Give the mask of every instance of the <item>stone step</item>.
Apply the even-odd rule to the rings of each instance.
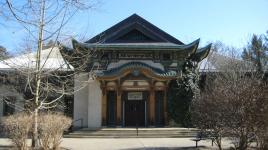
[[[190,136],[181,135],[177,135],[171,136],[173,135],[157,136],[133,136],[135,135],[131,136],[130,135],[122,136],[113,136],[107,135],[103,136],[83,135],[64,135],[64,138],[193,138],[196,136],[192,136],[188,135]]]
[[[128,134],[137,133],[137,131],[120,131],[118,132],[112,131],[106,132],[108,131],[94,131],[96,132],[92,131],[88,132],[89,131],[76,131],[69,134]],[[138,133],[143,134],[182,134],[191,133],[195,133],[198,131],[183,131],[169,132],[163,131],[165,132],[157,131],[152,131],[148,132],[148,131],[146,132],[142,131],[138,131]]]
[[[98,135],[126,135],[133,134],[137,134],[137,132],[128,133],[122,132],[108,132],[110,133],[104,132],[96,132],[90,133],[76,132],[72,132],[74,133],[70,133],[68,134],[75,135],[83,134]],[[161,132],[155,132],[157,133],[151,132],[138,132],[138,134],[147,135],[168,135],[166,134],[170,135],[174,135],[179,134],[183,135],[188,134],[195,134],[198,132],[177,132],[173,133]]]
[[[104,135],[96,135],[80,134],[68,134],[70,135],[65,135],[65,137],[71,137],[75,138],[82,137],[104,137],[102,138],[111,137],[119,137],[117,138],[124,137],[142,137],[140,138],[145,137],[152,137],[156,138],[161,137],[167,137],[165,138],[172,137],[194,137],[197,135],[195,134],[176,134],[172,135],[170,134],[154,135],[150,134],[146,135],[142,134],[138,134],[138,136],[135,134],[118,135],[108,135],[110,134]]]
[[[137,131],[144,132],[196,132],[200,130],[197,129],[184,129],[186,128],[180,129],[162,129],[164,130],[158,129],[154,129],[154,128],[152,129],[138,129],[139,130]],[[106,133],[111,132],[136,132],[137,130],[137,129],[126,129],[128,130],[124,129],[108,129],[104,128],[106,129],[100,129],[92,130],[82,129],[74,131],[76,132],[108,132]]]
[[[103,130],[99,131],[82,131],[78,130],[80,131],[75,131],[72,133],[133,133],[137,132],[136,130],[130,131],[101,131]],[[183,133],[187,132],[185,133],[190,132],[199,132],[197,131],[191,131],[193,130],[185,131],[146,131],[138,130],[138,132],[147,133]]]
[[[64,135],[64,137],[75,138],[157,138],[171,138],[194,137],[196,136],[198,131],[197,129],[173,128],[143,128],[138,130],[138,135],[137,137],[137,132],[135,128],[125,129],[127,128],[112,128],[114,129],[108,128],[105,128],[101,129],[94,130],[88,129],[82,129],[75,131],[72,132],[68,134]]]
[[[176,127],[164,128],[155,127],[151,128],[151,127],[146,128],[142,127],[139,127],[138,130],[147,131],[179,131],[177,130],[182,131],[186,131],[190,130],[194,131],[198,131],[200,129],[192,128],[180,128]],[[108,128],[84,128],[77,130],[80,131],[134,131],[138,129],[134,127],[132,128],[110,128],[106,127]]]

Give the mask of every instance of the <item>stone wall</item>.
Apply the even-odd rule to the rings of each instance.
[[[101,127],[101,108],[102,92],[100,88],[100,84],[98,80],[89,79],[88,73],[83,73],[85,74],[80,74],[75,77],[75,89],[76,91],[74,95],[74,124],[75,127],[81,127],[81,119],[83,123],[82,127],[92,128],[96,128]]]
[[[88,127],[91,128],[96,128],[101,127],[101,108],[102,96],[102,92],[100,88],[100,84],[99,81],[93,80],[91,80],[89,84],[88,99]]]

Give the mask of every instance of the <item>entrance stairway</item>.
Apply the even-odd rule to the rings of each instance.
[[[196,137],[198,130],[199,129],[189,128],[138,128],[138,130],[135,128],[106,128],[96,129],[82,128],[84,129],[77,130],[64,135],[64,137],[69,138],[179,138]]]

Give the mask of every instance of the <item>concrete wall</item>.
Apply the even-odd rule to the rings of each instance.
[[[81,118],[83,122],[82,128],[83,127],[88,127],[88,91],[88,73],[84,73],[75,76],[75,90],[76,92],[74,94],[74,114],[73,118],[75,122],[74,121],[74,126],[76,127],[80,127],[81,125]],[[75,120],[79,120],[80,121],[75,121]]]
[[[101,110],[102,92],[100,86],[100,85],[99,81],[93,80],[92,79],[89,83],[88,98],[88,127],[91,128],[96,128],[101,127]]]

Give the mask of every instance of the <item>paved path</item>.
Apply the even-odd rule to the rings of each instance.
[[[195,147],[195,143],[193,140],[192,142],[190,138],[63,138],[61,146],[67,149],[74,150],[163,150],[187,150],[196,149]],[[211,147],[211,141],[207,140],[209,141],[200,141],[198,145],[200,150],[209,149],[216,149],[216,147]],[[0,138],[0,150],[7,149],[8,149],[11,144],[9,140],[4,138]],[[228,147],[230,146],[227,141],[223,141],[223,145],[224,147]]]

